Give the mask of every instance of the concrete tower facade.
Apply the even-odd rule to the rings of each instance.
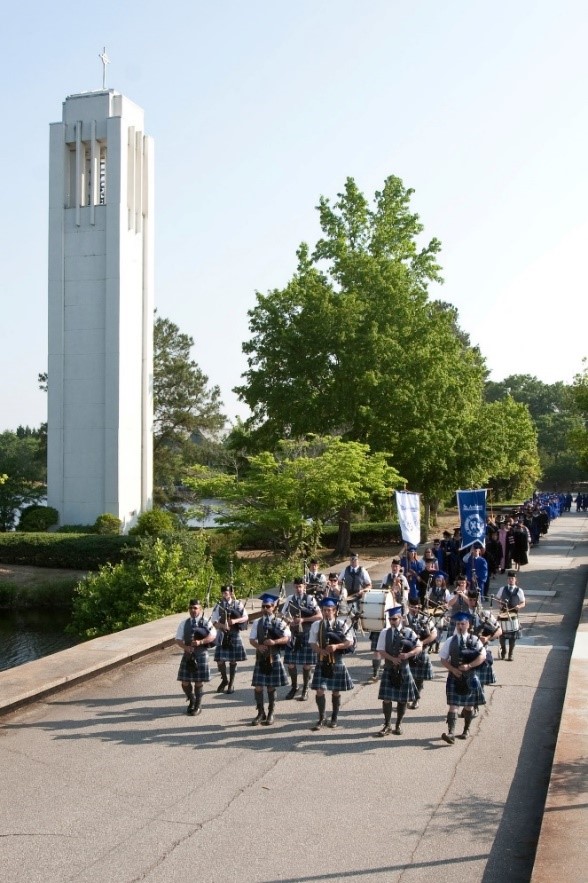
[[[60,524],[92,524],[101,513],[111,513],[120,518],[126,531],[141,512],[152,506],[153,352],[153,143],[144,133],[144,112],[118,92],[105,90],[68,96],[63,105],[63,120],[50,126],[48,438],[48,504],[58,510]]]

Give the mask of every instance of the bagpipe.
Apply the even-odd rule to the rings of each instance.
[[[265,640],[278,640],[284,637],[288,626],[286,620],[273,615],[267,623],[264,618],[257,619],[257,631],[256,638],[258,645],[264,645]],[[258,646],[256,653],[257,660],[261,673],[269,676],[272,672],[274,660],[273,648],[266,648],[262,649]]]
[[[389,653],[389,655],[397,659],[402,653],[408,653],[415,649],[416,645],[415,639],[411,637],[403,630],[402,634],[395,633]],[[386,660],[385,667],[391,686],[395,688],[401,688],[403,677],[403,670],[402,661],[398,660],[397,665],[389,660]]]
[[[324,621],[320,623],[318,644],[321,649],[325,650],[329,648],[348,641],[348,637],[352,630],[352,623],[347,621],[343,622],[337,619],[330,622]],[[326,655],[322,655],[320,662],[322,676],[329,678],[333,676],[336,659],[336,654],[342,655],[355,652],[355,642],[352,646],[342,651],[330,652]]]
[[[462,665],[469,665],[475,661],[480,655],[480,648],[467,646],[459,651],[457,666]],[[462,672],[460,676],[454,676],[455,686],[455,692],[459,695],[467,695],[471,690],[471,683],[470,678],[471,672]]]

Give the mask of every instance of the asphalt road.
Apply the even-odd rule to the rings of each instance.
[[[383,723],[376,685],[365,683],[371,671],[368,637],[360,639],[358,652],[348,663],[357,687],[343,698],[339,729],[309,732],[316,715],[315,702],[279,701],[274,727],[248,727],[255,711],[250,681],[254,652],[239,668],[235,695],[216,694],[217,674],[206,689],[202,715],[189,719],[176,677],[179,654],[175,648],[159,651],[9,715],[0,721],[0,863],[2,879],[11,883],[91,883],[167,883],[178,880],[273,881],[473,881],[513,883],[530,879],[566,683],[568,664],[588,572],[587,515],[570,513],[555,521],[519,578],[529,596],[514,662],[496,661],[499,684],[486,690],[487,704],[472,725],[472,739],[448,747],[439,737],[445,728],[445,678],[434,656],[435,680],[426,686],[419,710],[407,712],[402,737],[371,738]]]

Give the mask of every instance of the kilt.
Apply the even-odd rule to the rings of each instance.
[[[354,685],[346,666],[341,656],[336,655],[333,669],[333,673],[331,677],[327,677],[323,675],[320,661],[316,664],[311,685],[311,689],[316,690],[320,689],[329,691],[344,692],[353,689]]]
[[[404,703],[416,701],[420,698],[420,693],[415,683],[409,663],[407,661],[401,664],[402,672],[402,680],[399,687],[393,686],[390,679],[391,666],[386,665],[381,678],[378,696],[379,700]]]
[[[285,665],[315,665],[317,661],[317,654],[313,651],[308,642],[308,635],[305,635],[299,649],[295,649],[289,643],[286,647],[284,657]]]
[[[486,662],[476,668],[476,673],[482,686],[497,684],[497,679],[494,670],[492,661],[492,655],[490,650],[487,650]]]
[[[217,636],[217,642],[214,657],[215,662],[236,662],[245,661],[247,658],[240,631],[233,631],[229,632],[229,648],[222,648],[222,642],[224,633],[220,630]]]
[[[208,652],[204,650],[197,652],[191,656],[185,653],[183,654],[178,671],[177,680],[186,682],[190,681],[195,682],[210,682],[209,659]],[[195,665],[190,664],[194,660]]]
[[[287,685],[289,680],[280,654],[274,654],[272,667],[270,674],[264,674],[261,670],[258,654],[256,654],[256,660],[252,677],[252,686],[257,687],[262,687],[273,688]]]
[[[415,657],[411,657],[410,662],[410,667],[415,680],[433,680],[433,671],[429,653],[425,648],[421,653]]]
[[[446,685],[447,705],[468,706],[478,706],[486,704],[484,692],[477,674],[470,672],[468,675],[470,690],[467,694],[461,695],[455,691],[456,678],[449,672]]]

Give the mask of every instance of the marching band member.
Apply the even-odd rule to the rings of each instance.
[[[482,686],[493,685],[497,682],[493,667],[493,660],[489,645],[492,640],[501,638],[502,632],[499,622],[480,604],[480,595],[478,591],[469,589],[467,593],[467,599],[470,610],[471,619],[471,630],[480,640],[484,646],[486,655],[484,663],[477,668],[476,673]]]
[[[474,635],[468,634],[471,618],[470,613],[462,611],[454,614],[452,618],[455,624],[455,634],[450,637],[441,645],[439,653],[442,664],[448,671],[446,690],[448,707],[447,722],[448,732],[442,734],[442,739],[449,744],[454,744],[455,740],[454,732],[457,716],[457,707],[464,706],[464,729],[459,738],[468,738],[474,707],[485,704],[485,696],[475,669],[484,663],[486,657],[483,643]]]
[[[501,602],[501,609],[505,612],[517,612],[525,607],[526,602],[523,590],[516,584],[517,576],[516,571],[510,570],[507,574],[507,584],[498,589],[496,596],[497,600]],[[514,652],[515,642],[520,636],[520,629],[508,633],[509,644],[508,661],[512,661]],[[499,638],[500,646],[500,659],[506,658],[506,635],[503,631]]]
[[[331,572],[328,577],[327,587],[325,591],[324,598],[333,598],[336,602],[338,615],[345,616],[349,613],[349,609],[347,601],[347,591],[345,587],[339,580],[337,573]]]
[[[382,705],[384,716],[384,726],[375,736],[383,737],[392,732],[396,735],[402,735],[401,723],[408,703],[419,700],[419,692],[415,684],[409,663],[410,659],[421,652],[422,645],[416,633],[410,628],[402,626],[402,606],[388,608],[387,613],[389,625],[380,632],[377,649],[385,661],[384,670],[380,684],[378,699],[382,700]],[[392,702],[397,701],[397,717],[394,731],[391,726]]]
[[[394,601],[394,605],[402,606],[403,612],[407,612],[409,601],[409,585],[401,570],[399,558],[392,558],[390,571],[382,583],[382,589],[386,589],[392,594]],[[377,651],[377,645],[381,631],[381,629],[369,632],[370,648],[373,654],[372,663],[372,675],[369,681],[376,682],[379,678],[381,669],[383,665],[383,661],[380,655]]]
[[[221,675],[221,682],[217,688],[216,693],[224,692],[233,693],[235,676],[238,662],[246,660],[247,656],[240,633],[247,628],[248,616],[243,603],[235,598],[233,586],[224,584],[221,588],[221,600],[214,608],[212,614],[212,621],[217,630],[217,642],[214,657]],[[229,662],[229,676],[227,679],[227,662]]]
[[[448,603],[448,613],[451,618],[447,630],[447,638],[451,637],[455,630],[455,621],[453,617],[456,612],[469,612],[469,606],[467,600],[467,592],[468,586],[466,576],[461,574],[457,578],[454,592],[450,596]]]
[[[274,723],[274,715],[276,687],[287,685],[287,676],[281,657],[281,650],[290,640],[291,632],[285,620],[275,614],[278,597],[269,593],[265,593],[260,596],[262,604],[262,616],[254,621],[250,633],[250,642],[256,650],[256,660],[252,680],[256,702],[257,714],[250,724],[254,726],[259,724],[270,725]],[[266,716],[263,691],[267,687],[268,699],[268,710]]]
[[[298,686],[298,671],[297,666],[302,666],[303,683],[300,701],[305,701],[308,697],[309,683],[312,670],[318,659],[309,644],[309,638],[311,623],[322,620],[322,614],[315,597],[305,591],[304,580],[299,577],[294,580],[294,593],[287,598],[281,610],[281,614],[291,620],[291,639],[285,650],[285,661],[291,681],[291,687],[285,698],[289,700],[295,697]]]
[[[187,714],[191,716],[200,714],[203,691],[203,684],[210,681],[208,647],[215,641],[216,631],[210,619],[204,617],[202,605],[198,599],[190,599],[188,608],[189,614],[188,618],[179,624],[175,638],[175,643],[184,651],[180,664],[177,677],[188,700]]]
[[[326,588],[327,580],[324,574],[319,571],[319,564],[317,558],[312,558],[309,563],[309,568],[306,575],[307,591],[317,597],[317,601],[323,595]]]
[[[405,618],[407,626],[417,634],[422,646],[421,653],[411,658],[410,663],[412,673],[418,693],[422,694],[424,680],[433,680],[433,671],[429,653],[429,647],[438,641],[437,629],[427,613],[421,612],[418,602],[414,599],[410,601],[409,611]],[[419,706],[419,699],[415,699],[410,703],[409,708],[416,710]]]
[[[359,565],[359,558],[357,554],[352,552],[350,555],[350,564],[339,574],[339,581],[344,585],[347,592],[347,597],[348,603],[357,605],[365,593],[369,591],[372,585],[370,577],[367,571],[364,567]]]
[[[350,691],[354,686],[344,661],[344,653],[353,649],[355,642],[355,635],[350,619],[336,616],[336,601],[331,598],[324,598],[321,603],[322,621],[312,623],[309,639],[310,645],[319,658],[315,668],[311,688],[316,691],[316,702],[319,714],[318,722],[312,728],[313,732],[319,730],[325,725],[326,691],[332,691],[332,714],[328,725],[332,728],[337,728],[341,692]]]

